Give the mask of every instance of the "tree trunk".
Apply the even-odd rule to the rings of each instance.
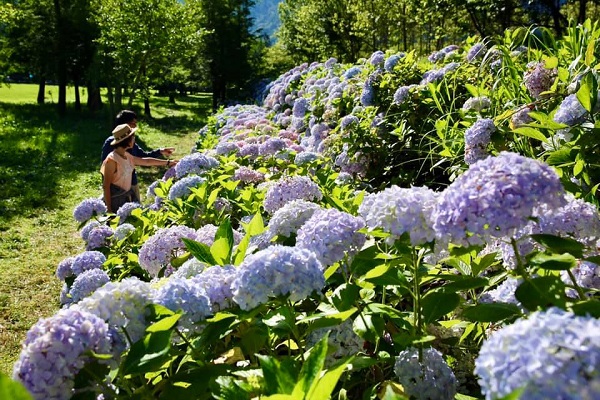
[[[115,98],[115,96],[113,92],[113,88],[111,86],[107,86],[107,95],[109,106],[109,116],[111,116],[116,115]],[[112,122],[110,123],[111,127],[112,127]]]
[[[176,103],[175,98],[175,94],[172,90],[169,94],[169,102],[173,104],[175,104]]]
[[[582,24],[585,22],[586,18],[586,16],[587,0],[580,0],[579,3],[578,23]]]
[[[82,111],[81,110],[81,102],[79,89],[79,85],[77,81],[76,81],[74,85],[75,95],[75,110],[78,112]]]
[[[95,112],[99,110],[102,106],[102,102],[99,88],[98,88],[91,82],[87,84],[87,107],[91,112]]]
[[[152,118],[149,99],[150,98],[146,97],[144,99],[144,113],[147,118]]]
[[[46,84],[44,75],[40,79],[38,86],[37,103],[38,104],[44,104],[45,102],[45,88]]]
[[[121,85],[119,84],[117,84],[115,88],[114,101],[114,106],[119,109],[123,109],[122,102],[122,98],[123,94]]]
[[[57,68],[59,92],[58,105],[58,112],[60,116],[64,116],[66,113],[66,97],[67,75],[67,68],[66,55],[62,46],[65,41],[63,40],[65,28],[61,12],[60,0],[54,0],[54,8],[56,20],[57,38],[57,65],[56,63]]]

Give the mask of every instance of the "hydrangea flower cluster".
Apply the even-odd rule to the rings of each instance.
[[[317,160],[321,157],[318,153],[307,151],[304,151],[297,153],[294,160],[294,164],[301,166],[312,162]]]
[[[179,161],[175,167],[176,177],[179,178],[192,174],[200,175],[209,170],[215,168],[219,166],[219,162],[213,157],[200,153],[193,153],[184,157]]]
[[[437,238],[461,245],[482,244],[488,237],[511,237],[517,229],[522,228],[535,213],[535,209],[544,204],[553,209],[564,205],[564,189],[558,177],[552,168],[538,161],[511,152],[502,152],[496,157],[489,157],[474,164],[441,193],[439,200],[432,214]]]
[[[515,296],[515,292],[518,286],[522,283],[522,279],[515,278],[510,276],[496,288],[492,290],[484,292],[479,298],[479,302],[484,303],[508,303],[520,305],[518,301]]]
[[[575,283],[581,288],[585,290],[587,296],[591,296],[594,294],[584,289],[600,290],[600,266],[594,263],[587,261],[579,261],[577,266],[570,270],[575,278]],[[574,285],[574,283],[567,271],[561,271],[561,279],[568,285]],[[577,297],[579,293],[574,289],[567,289],[567,295],[573,298]]]
[[[394,54],[390,56],[385,60],[384,65],[384,70],[388,72],[392,72],[394,68],[403,57],[405,57],[405,53],[401,53],[397,54]]]
[[[487,51],[487,48],[485,44],[481,42],[477,42],[479,43],[474,44],[469,50],[466,57],[468,62],[472,62],[477,59],[480,59],[484,57]]]
[[[84,298],[74,307],[92,313],[104,320],[112,327],[121,332],[124,328],[133,343],[137,341],[143,337],[147,326],[145,313],[146,306],[152,303],[153,290],[149,284],[134,277],[130,277],[118,282],[109,282],[100,287],[89,296]]]
[[[265,175],[262,173],[254,170],[245,166],[241,166],[236,170],[232,179],[236,181],[240,181],[247,184],[250,183],[262,183],[265,179]]]
[[[87,243],[89,240],[89,234],[93,228],[94,228],[101,225],[98,221],[94,220],[92,220],[87,223],[81,230],[80,235],[83,240]]]
[[[353,126],[358,125],[360,121],[358,117],[355,116],[350,114],[343,117],[340,122],[340,126],[343,132],[351,126]]]
[[[117,211],[117,216],[119,216],[119,224],[121,224],[125,223],[126,219],[130,216],[132,211],[136,209],[141,208],[141,204],[136,202],[130,202],[123,204]]]
[[[75,257],[67,257],[60,262],[58,266],[55,274],[57,278],[63,281],[67,278],[73,276],[72,265],[74,258]]]
[[[92,250],[107,246],[108,246],[110,237],[113,236],[114,232],[109,226],[103,225],[99,225],[90,230],[88,237],[88,241],[86,247],[87,250]]]
[[[308,250],[294,247],[286,247],[279,245],[274,245],[251,255],[247,257],[238,268],[237,275],[231,284],[233,299],[243,310],[249,310],[267,302],[269,297],[288,296],[290,301],[295,302],[306,298],[314,291],[319,291],[324,287],[325,283],[322,266],[315,254]]]
[[[328,344],[328,351],[325,363],[329,367],[344,358],[355,355],[362,351],[364,347],[364,341],[354,332],[352,320],[348,319],[340,324],[332,327],[318,329],[310,333],[306,339],[307,345],[311,347],[315,346],[329,331]]]
[[[412,347],[400,352],[396,358],[394,370],[407,395],[416,398],[426,400],[450,400],[455,398],[457,381],[453,372],[444,359],[441,353],[437,350],[433,348],[419,349]],[[419,361],[419,352],[422,352],[422,362]]]
[[[314,203],[300,199],[291,201],[276,211],[270,220],[267,229],[273,235],[277,235],[287,237],[291,237],[292,234],[296,234],[305,222],[309,220],[316,211],[321,209],[320,206]]]
[[[209,265],[199,260],[194,257],[192,257],[186,261],[176,270],[174,272],[171,276],[173,278],[183,278],[188,279],[200,274],[207,268],[209,267]]]
[[[86,251],[73,257],[71,265],[71,270],[73,275],[77,276],[86,271],[96,269],[102,269],[103,263],[107,260],[104,254],[100,252],[96,251]]]
[[[600,320],[592,317],[583,317],[555,308],[533,313],[526,319],[521,319],[495,332],[483,343],[478,357],[475,362],[475,372],[479,377],[479,382],[486,399],[494,399],[503,397],[520,388],[524,389],[520,398],[536,400],[549,399],[571,399],[580,398],[581,389],[591,382],[600,379]],[[596,387],[589,398],[600,398],[600,387]]]
[[[139,263],[152,277],[156,277],[162,268],[168,266],[171,260],[182,252],[186,248],[181,238],[187,238],[193,240],[197,240],[197,234],[195,230],[186,226],[175,226],[173,227],[160,229],[143,244],[139,252]]]
[[[468,111],[472,110],[478,112],[480,112],[491,107],[491,100],[486,96],[479,97],[472,97],[466,100],[462,107],[463,110]]]
[[[409,233],[412,245],[417,245],[432,241],[436,236],[430,216],[436,202],[437,194],[430,189],[423,187],[401,188],[394,185],[379,192],[366,195],[357,213],[365,220],[368,229],[381,229],[391,234],[387,241],[390,245],[404,233]]]
[[[379,76],[378,70],[373,73],[365,80],[360,98],[360,104],[365,107],[374,105],[375,97],[375,84]]]
[[[92,351],[98,354],[110,354],[112,350],[112,340],[107,323],[91,313],[71,308],[61,310],[51,317],[37,322],[29,331],[19,358],[13,369],[13,378],[22,383],[34,399],[45,400],[69,400],[73,395],[74,382],[76,376],[86,363],[92,361],[91,356],[87,354]]]
[[[512,129],[514,129],[530,123],[534,121],[529,114],[533,110],[528,106],[526,106],[521,108],[517,111],[511,116],[510,124]]]
[[[443,60],[450,55],[455,53],[459,48],[459,46],[455,45],[449,45],[438,51],[435,51],[428,56],[428,60],[433,63]]]
[[[533,98],[540,99],[543,92],[549,91],[557,75],[557,69],[555,68],[550,69],[546,68],[544,62],[532,62],[527,65],[527,70],[524,74],[523,80],[526,87]]]
[[[230,265],[223,266],[213,266],[206,269],[200,274],[192,278],[193,283],[201,287],[205,290],[207,295],[210,300],[213,311],[220,311],[229,308],[233,305],[233,294],[231,286],[233,281],[237,275],[237,268]]]
[[[212,313],[209,299],[204,289],[189,279],[172,277],[154,293],[153,302],[164,306],[172,311],[176,312],[182,310],[183,314],[179,322],[185,333],[197,331],[197,323],[203,320]]]
[[[549,234],[560,236],[568,236],[583,242],[589,246],[594,246],[595,242],[600,238],[600,214],[596,206],[581,199],[577,199],[570,195],[566,195],[566,204],[559,208],[550,210],[545,207],[543,207],[538,218],[539,232]]]
[[[90,270],[86,270],[76,277],[71,287],[66,296],[68,300],[68,304],[76,303],[87,297],[99,288],[110,281],[110,278],[106,272],[100,269],[94,269]],[[67,304],[67,302],[63,302],[63,304]]]
[[[588,113],[577,98],[576,94],[571,94],[566,97],[561,103],[559,107],[554,116],[554,121],[560,123],[567,125],[571,127],[579,124],[585,121],[586,117]]]
[[[384,63],[385,59],[385,54],[383,51],[379,50],[373,53],[369,59],[369,63],[372,65],[377,66]]]
[[[115,229],[114,234],[114,239],[118,241],[124,240],[126,238],[133,232],[137,229],[133,226],[134,225],[127,223],[125,223],[120,225]]]
[[[179,180],[172,185],[169,191],[168,196],[168,200],[174,200],[178,198],[185,198],[191,194],[191,189],[197,187],[201,185],[205,182],[205,179],[197,175],[189,175]]]
[[[269,138],[263,143],[259,145],[259,155],[263,156],[263,157],[267,156],[271,156],[276,154],[281,151],[287,148],[287,144],[286,144],[285,140],[278,138],[272,137]]]
[[[405,102],[408,98],[411,90],[417,87],[417,85],[412,84],[414,85],[403,86],[399,87],[394,94],[393,99],[393,104],[399,105]]]
[[[226,155],[239,152],[240,148],[238,147],[236,143],[230,142],[219,142],[215,147],[215,151],[217,155]]]
[[[469,128],[465,132],[465,164],[470,165],[477,161],[488,157],[487,148],[491,140],[491,136],[496,130],[493,120],[486,118],[480,118]]]
[[[309,201],[317,201],[321,200],[323,196],[318,185],[309,178],[304,176],[294,176],[292,177],[285,177],[269,186],[266,193],[263,205],[266,212],[272,214],[279,209],[292,200],[301,199]]]
[[[425,72],[419,85],[424,86],[434,82],[442,80],[449,72],[453,71],[459,67],[459,64],[455,62],[452,62],[439,69],[435,69]]]
[[[96,215],[102,215],[107,212],[107,208],[105,204],[102,199],[94,198],[90,198],[84,200],[75,207],[73,214],[75,220],[80,223],[87,221]]]
[[[325,266],[329,266],[344,259],[345,256],[350,257],[360,251],[366,240],[365,234],[356,231],[365,227],[365,223],[363,219],[335,209],[322,209],[315,212],[298,231],[296,241],[296,246],[300,248],[307,249],[316,254],[320,262]]]

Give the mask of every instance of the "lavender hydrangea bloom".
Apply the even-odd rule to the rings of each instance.
[[[379,66],[379,65],[384,63],[385,59],[385,53],[382,51],[378,50],[373,53],[370,58],[369,61],[370,64],[375,66]]]
[[[170,264],[171,259],[183,252],[185,248],[182,238],[186,238],[196,240],[198,235],[194,229],[184,226],[175,226],[173,227],[160,229],[143,244],[139,252],[139,263],[152,277],[156,277],[162,268]]]
[[[292,176],[283,178],[271,185],[266,192],[263,206],[266,212],[272,214],[287,203],[293,200],[300,199],[311,201],[318,201],[322,199],[322,194],[318,185],[309,178],[304,176]]]
[[[127,223],[125,223],[120,225],[115,229],[114,234],[114,239],[118,241],[124,240],[126,238],[133,232],[137,229],[133,226],[134,225]]]
[[[473,164],[477,161],[487,157],[487,147],[491,140],[491,136],[496,130],[493,120],[485,118],[480,118],[469,128],[465,132],[465,162],[469,165]]]
[[[359,215],[363,217],[368,228],[373,229],[379,228],[391,234],[388,243],[392,243],[404,233],[409,233],[412,245],[417,245],[432,241],[436,236],[430,216],[435,205],[437,197],[436,193],[429,189],[424,187],[401,188],[397,186],[391,186],[378,193],[370,194],[365,197],[358,211]]]
[[[105,255],[100,252],[96,251],[86,251],[74,257],[71,266],[71,270],[76,277],[85,271],[96,269],[102,269],[102,266],[106,259]]]
[[[309,103],[307,99],[301,97],[297,99],[296,100],[293,107],[293,116],[297,118],[303,118],[308,110],[309,106]]]
[[[89,354],[90,350],[98,354],[110,354],[112,349],[112,340],[108,326],[105,321],[90,313],[71,308],[58,311],[54,316],[39,321],[28,331],[20,356],[13,369],[13,378],[22,383],[34,399],[45,400],[69,400],[74,394],[73,390],[76,376],[92,358]]]
[[[480,112],[491,107],[491,103],[490,99],[486,96],[482,96],[478,97],[472,97],[466,100],[462,107],[462,109],[467,111],[472,110],[477,111],[475,112]]]
[[[405,55],[403,54],[394,54],[387,58],[384,63],[384,67],[385,71],[390,72],[392,72],[394,68],[398,63],[400,59]]]
[[[194,153],[184,157],[179,161],[175,167],[175,170],[177,178],[181,178],[187,175],[191,174],[195,174],[200,175],[209,170],[215,168],[219,166],[219,162],[214,158],[201,153]]]
[[[107,212],[107,208],[102,199],[94,198],[90,198],[84,200],[76,206],[73,213],[74,219],[78,222],[82,223],[92,218],[93,216],[105,214]]]
[[[242,310],[249,310],[267,302],[269,297],[288,296],[290,301],[295,302],[306,298],[314,291],[319,291],[323,289],[325,282],[321,264],[314,253],[305,249],[274,245],[251,255],[246,258],[238,268],[237,275],[231,284],[233,299]]]
[[[265,179],[265,175],[262,173],[254,170],[245,166],[241,166],[236,170],[232,179],[234,180],[238,180],[244,183],[262,183]]]
[[[580,241],[591,247],[600,237],[600,214],[596,206],[581,199],[577,199],[570,195],[566,195],[566,204],[560,208],[551,210],[544,208],[541,209],[538,222],[540,232],[559,236],[568,236]]]
[[[100,269],[93,269],[91,270],[86,270],[76,277],[69,292],[68,296],[71,303],[76,303],[87,297],[99,288],[110,281],[108,274],[104,271]]]
[[[360,104],[365,107],[374,105],[375,93],[375,87],[374,89],[372,80],[368,79],[364,82],[364,83],[362,91],[360,98]]]
[[[217,155],[227,155],[232,153],[236,153],[239,151],[239,147],[234,143],[232,142],[219,142],[215,148],[215,151]]]
[[[191,189],[201,186],[205,181],[205,179],[197,175],[191,175],[183,178],[174,183],[171,187],[168,194],[168,199],[172,201],[179,198],[187,198],[191,193]]]
[[[457,381],[453,372],[444,359],[441,353],[437,350],[433,348],[427,348],[422,350],[422,361],[419,361],[419,349],[412,347],[408,349],[400,352],[396,358],[394,369],[395,373],[403,387],[406,394],[412,397],[425,400],[450,400],[455,398]]]
[[[393,99],[393,104],[399,105],[403,103],[409,97],[411,89],[417,85],[410,85],[408,86],[402,86],[398,88],[394,94]]]
[[[487,50],[487,48],[484,43],[479,42],[479,43],[474,44],[469,50],[467,54],[467,62],[471,62],[477,59],[483,58]]]
[[[109,226],[104,225],[100,225],[90,230],[88,237],[88,241],[86,246],[86,250],[92,250],[107,246],[108,246],[110,237],[113,236],[114,232]]]
[[[89,234],[93,228],[94,228],[101,225],[98,221],[94,220],[93,220],[89,222],[81,229],[80,235],[83,240],[87,243],[89,240]]]
[[[301,152],[296,154],[294,161],[294,164],[301,166],[317,160],[321,157],[318,153],[307,151],[303,151]]]
[[[226,265],[224,266],[213,266],[205,270],[200,274],[192,278],[193,283],[200,286],[205,290],[207,295],[210,300],[213,311],[221,311],[231,307],[233,304],[233,294],[231,285],[237,274],[237,268],[230,265]]]
[[[341,260],[346,256],[351,256],[358,252],[362,247],[366,240],[365,235],[357,231],[365,226],[363,219],[335,209],[323,209],[315,211],[311,218],[298,230],[296,242],[296,247],[307,249],[315,253],[321,263],[325,266],[329,266]]]
[[[275,154],[282,150],[284,150],[287,146],[286,142],[282,139],[272,137],[267,139],[264,143],[260,144],[259,149],[259,155],[264,156],[270,156]]]
[[[289,237],[300,229],[304,223],[310,219],[315,212],[322,208],[318,205],[311,202],[299,199],[291,201],[286,204],[274,213],[268,225],[268,229],[271,234]]]
[[[508,303],[520,305],[518,301],[515,296],[515,292],[518,286],[522,283],[522,279],[515,278],[510,276],[496,288],[492,290],[487,291],[480,296],[479,301],[482,303]]]
[[[361,73],[361,68],[357,66],[353,66],[346,71],[343,76],[347,79],[350,79],[357,75]]]
[[[207,268],[209,267],[209,265],[193,257],[186,261],[173,273],[172,278],[184,278],[188,279],[200,274]]]
[[[123,224],[126,220],[131,214],[132,211],[136,209],[141,208],[141,204],[136,202],[127,202],[120,207],[117,212],[117,216],[119,216],[119,224]]]
[[[352,320],[348,319],[339,325],[331,327],[318,329],[310,333],[307,338],[307,346],[312,347],[315,345],[329,332],[328,343],[328,353],[325,362],[326,366],[331,366],[340,360],[347,357],[355,355],[363,351],[364,345],[364,341],[354,332],[353,327]]]
[[[196,241],[206,244],[207,246],[211,246],[214,242],[216,234],[219,228],[212,224],[206,224],[197,230],[196,237],[197,235]],[[233,232],[234,246],[240,243],[243,237],[240,233],[234,230]]]
[[[540,99],[542,93],[548,91],[551,87],[557,75],[557,69],[555,68],[549,69],[545,68],[545,64],[542,62],[532,62],[527,65],[528,69],[524,74],[523,80],[525,85],[532,97],[536,99]]]
[[[359,118],[353,115],[345,115],[341,120],[340,125],[342,130],[345,130],[350,126],[359,124]]]
[[[522,319],[495,332],[484,342],[475,363],[475,372],[479,377],[479,383],[487,400],[501,398],[522,387],[521,398],[534,400],[551,399],[578,399],[582,387],[586,387],[591,381],[597,381],[600,377],[600,320],[590,317],[583,317],[555,308],[533,313],[526,319]],[[600,398],[600,387],[596,387],[590,398]]]
[[[134,277],[124,279],[120,282],[109,282],[99,288],[90,295],[82,300],[75,306],[78,309],[86,311],[96,315],[120,332],[125,329],[132,342],[134,343],[143,337],[147,326],[145,312],[146,314],[146,306],[150,304],[152,300],[153,290],[149,284]]]
[[[64,281],[65,279],[74,275],[72,269],[72,265],[74,258],[75,257],[67,257],[59,263],[59,264],[56,271],[56,277],[61,280]]]
[[[570,126],[573,126],[584,122],[588,113],[578,100],[576,94],[571,94],[566,97],[561,103],[557,111],[554,116],[554,121],[560,123]]]
[[[534,121],[529,114],[532,110],[527,106],[520,109],[511,116],[510,125],[512,129],[518,128],[519,127],[530,123]]]
[[[166,181],[173,178],[176,178],[176,170],[175,166],[171,166],[173,167],[168,168],[163,175],[164,176],[160,179],[163,181]]]
[[[212,311],[209,299],[204,289],[189,279],[177,278],[171,277],[163,286],[158,289],[153,298],[153,302],[164,306],[174,312],[182,309],[183,315],[178,322],[186,333],[197,331],[197,323],[205,319],[207,316],[212,315]]]
[[[587,261],[579,261],[577,266],[571,269],[571,272],[575,279],[575,283],[586,292],[586,295],[590,297],[593,295],[593,292],[586,291],[586,289],[600,290],[600,266],[594,263]],[[567,271],[561,271],[561,279],[568,285],[574,285],[574,283]],[[567,296],[574,298],[578,296],[577,290],[568,288],[567,291]]]
[[[487,237],[511,237],[516,230],[526,225],[530,217],[534,216],[534,208],[546,204],[550,207],[561,207],[564,203],[564,190],[557,175],[551,167],[538,161],[514,153],[502,152],[498,157],[489,157],[474,164],[442,192],[432,216],[437,237],[459,245],[482,244]]]
[[[153,199],[158,196],[156,196],[155,190],[158,186],[160,183],[160,181],[154,181],[148,188],[146,194],[146,195],[149,199]]]

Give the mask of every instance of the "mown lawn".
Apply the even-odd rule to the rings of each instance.
[[[102,143],[110,133],[112,117],[106,111],[92,114],[85,111],[78,113],[71,107],[66,118],[58,117],[55,107],[57,88],[49,85],[46,90],[46,105],[35,105],[37,89],[36,85],[14,84],[0,87],[0,373],[11,374],[13,364],[19,355],[21,343],[30,327],[40,318],[53,314],[59,307],[60,283],[53,275],[57,265],[64,257],[75,255],[85,250],[71,212],[82,199],[101,196],[100,155]],[[176,158],[189,154],[197,139],[197,132],[205,122],[210,110],[210,95],[194,95],[177,98],[176,104],[169,103],[168,99],[156,96],[151,99],[153,119],[146,118],[138,112],[139,128],[138,143],[148,149],[163,146],[177,147]],[[164,169],[146,168],[139,171],[142,196],[149,184],[164,173]],[[74,96],[72,88],[68,95],[72,102]],[[140,111],[137,103],[133,109]]]

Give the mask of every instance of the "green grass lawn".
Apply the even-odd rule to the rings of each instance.
[[[21,343],[30,327],[40,318],[52,315],[59,307],[60,281],[53,275],[60,260],[85,250],[76,228],[77,224],[72,216],[73,209],[82,199],[101,196],[100,157],[102,143],[110,133],[112,116],[105,113],[75,112],[71,104],[66,117],[59,118],[50,96],[46,96],[47,105],[36,105],[37,85],[14,84],[0,87],[0,286],[0,373],[11,374],[13,364],[19,355]],[[169,103],[167,98],[154,97],[150,100],[154,119],[148,119],[138,113],[139,133],[136,140],[145,149],[170,146],[178,148],[174,157],[180,158],[190,153],[197,139],[197,132],[205,122],[210,110],[210,95],[196,95],[177,98],[176,104]],[[142,168],[139,172],[142,197],[147,186],[164,173],[164,168]],[[47,92],[58,93],[57,87],[47,86]]]

